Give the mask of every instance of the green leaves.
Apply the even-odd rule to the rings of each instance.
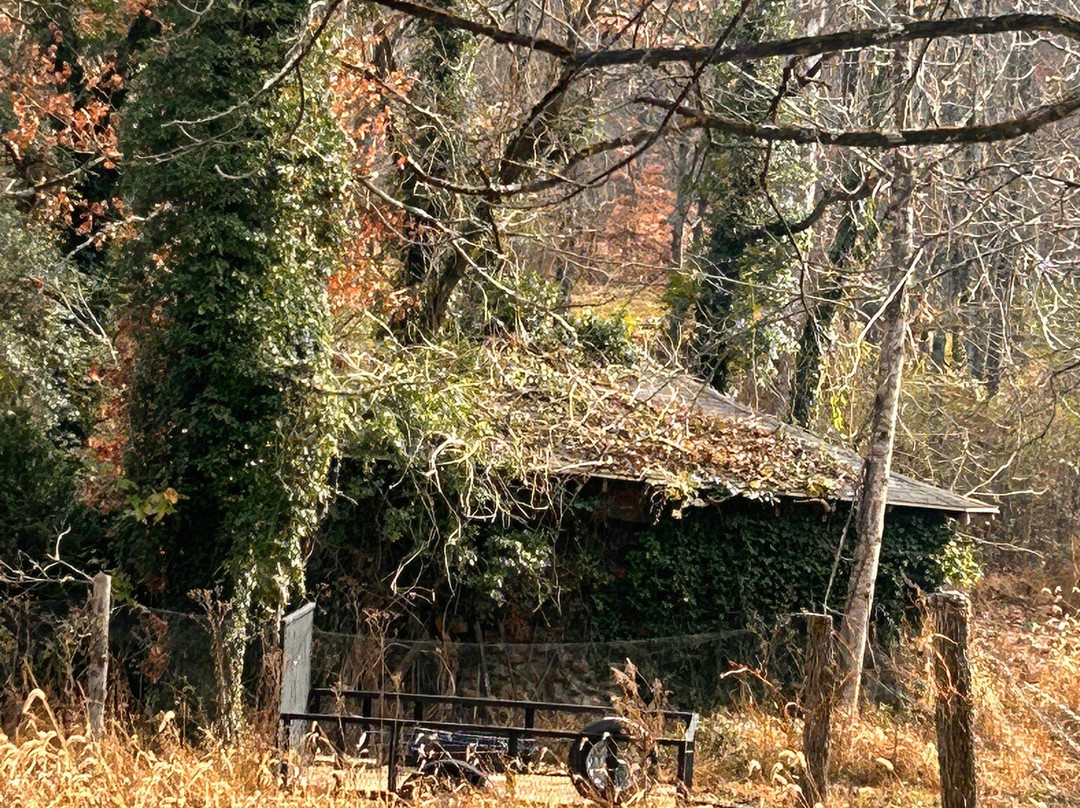
[[[86,296],[93,291],[92,285],[79,278],[50,241],[49,233],[32,229],[7,203],[0,205],[0,555],[13,559],[19,550],[37,557],[54,550],[57,537],[74,530],[74,540],[91,543],[100,531],[96,515],[78,501],[81,465],[79,452],[91,422],[96,391],[91,371],[103,352],[93,330]]]
[[[302,546],[309,541],[327,491],[326,472],[336,448],[337,401],[318,392],[329,376],[329,309],[324,286],[337,254],[339,212],[323,203],[338,197],[344,179],[334,162],[317,156],[335,151],[334,128],[316,108],[299,117],[293,78],[268,91],[266,81],[280,69],[297,38],[305,35],[307,2],[274,0],[254,4],[216,3],[194,17],[179,3],[159,9],[169,35],[144,52],[122,140],[130,169],[125,189],[132,208],[148,215],[122,257],[133,293],[131,312],[139,334],[131,393],[132,438],[125,458],[129,476],[143,494],[129,498],[130,538],[144,575],[164,577],[168,596],[181,600],[191,588],[212,588],[226,574],[242,595],[273,608],[303,579]],[[320,61],[313,56],[305,69],[316,69]]]
[[[732,500],[723,506],[686,509],[681,520],[662,519],[653,527],[641,529],[621,553],[606,560],[596,578],[583,586],[594,592],[598,608],[597,633],[605,637],[664,636],[760,624],[769,627],[791,612],[820,608],[829,594],[829,607],[840,608],[846,587],[847,561],[840,565],[838,578],[828,587],[847,515],[846,507],[825,515],[816,506],[786,502],[773,506]],[[876,602],[880,635],[887,635],[913,602],[912,583],[929,590],[940,583],[955,564],[942,565],[942,559],[955,558],[951,548],[952,531],[939,515],[895,510],[888,516]]]
[[[145,496],[140,495],[137,485],[130,480],[122,479],[117,484],[117,488],[123,492],[127,493],[126,502],[126,515],[138,522],[145,523],[150,519],[155,524],[160,523],[165,517],[176,513],[177,502],[188,498],[171,487],[167,487],[163,491],[151,493]]]

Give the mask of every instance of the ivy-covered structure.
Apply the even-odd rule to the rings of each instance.
[[[359,600],[378,601],[379,579],[423,591],[430,608],[411,601],[409,627],[399,623],[394,633],[471,642],[478,635],[509,641],[615,641],[710,632],[745,632],[759,641],[796,612],[841,607],[853,534],[848,520],[861,462],[859,456],[802,430],[749,410],[688,375],[658,365],[598,363],[574,349],[544,349],[493,340],[456,353],[459,367],[437,385],[439,401],[419,397],[415,375],[399,386],[384,369],[377,396],[362,404],[352,457],[342,462],[339,485],[344,492],[329,520],[313,577],[327,579],[331,568],[369,574],[370,584],[359,583]],[[893,624],[911,605],[916,588],[936,587],[955,560],[953,519],[995,512],[994,506],[898,474],[893,476],[878,601],[879,624]],[[386,411],[413,413],[410,424],[381,417]]]
[[[629,462],[614,470],[603,453],[565,458],[565,468],[596,466],[581,476],[576,498],[589,504],[586,518],[572,522],[579,552],[591,559],[592,580],[582,581],[582,600],[593,635],[612,638],[751,627],[762,633],[792,612],[840,608],[846,591],[847,561],[854,538],[850,516],[862,458],[808,432],[751,410],[689,376],[651,371],[636,384],[633,397],[655,410],[676,413],[680,444],[687,450],[679,466],[660,465],[647,451],[624,455]],[[895,473],[889,486],[889,510],[878,591],[878,616],[891,625],[908,609],[918,588],[934,588],[961,563],[954,542],[954,520],[996,513],[995,506]],[[634,434],[625,432],[618,438],[631,446],[639,445]]]

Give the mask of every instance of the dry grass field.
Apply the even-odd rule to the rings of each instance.
[[[365,794],[364,775],[313,769],[284,788],[279,778],[280,764],[271,745],[251,740],[227,747],[210,737],[197,744],[184,742],[167,716],[153,732],[138,732],[115,725],[99,744],[60,726],[45,698],[35,691],[26,699],[23,723],[12,736],[0,734],[0,806],[7,808],[52,808],[56,806],[127,808],[340,808],[387,803],[386,798]],[[1049,590],[1035,591],[1016,579],[998,577],[984,582],[976,596],[976,619],[972,652],[978,703],[978,764],[983,806],[1080,807],[1080,620],[1069,602],[1073,593]],[[869,709],[858,719],[838,725],[834,740],[831,806],[936,806],[937,770],[930,698],[917,685],[925,680],[925,637],[912,637],[896,654],[897,675],[906,677],[911,700],[898,706]],[[659,785],[646,801],[651,805],[744,805],[762,808],[798,805],[800,722],[767,704],[747,703],[706,717],[700,736],[695,793],[678,799],[670,786]],[[490,806],[583,804],[566,780],[520,777],[498,783],[494,793],[421,794],[415,804],[483,808]]]

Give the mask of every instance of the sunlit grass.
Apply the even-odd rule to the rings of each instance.
[[[112,727],[98,743],[79,731],[64,731],[42,693],[34,690],[25,701],[21,726],[10,736],[0,733],[0,806],[18,808],[65,806],[253,808],[380,805],[388,799],[359,792],[356,779],[324,768],[281,783],[279,757],[273,745],[253,737],[228,746],[207,735],[198,743],[184,742],[168,713],[148,733]],[[981,805],[1052,808],[1080,795],[1080,695],[1080,622],[1060,592],[1044,592],[1036,603],[1019,603],[999,596],[991,589],[978,598],[972,650],[977,703],[978,765]],[[925,636],[911,638],[895,659],[914,696],[903,708],[868,708],[856,719],[835,721],[829,807],[938,806],[937,756],[929,689],[917,687],[926,677]],[[795,806],[799,799],[801,721],[787,712],[756,704],[745,704],[705,717],[700,732],[693,804]],[[568,788],[557,795],[527,794],[523,779],[489,797],[466,792],[419,797],[418,804],[471,806],[582,804]],[[674,804],[670,789],[656,791],[649,804]]]
[[[981,805],[1046,807],[1075,804],[1080,791],[1080,679],[1080,619],[1063,592],[1045,590],[1035,601],[1002,595],[991,578],[975,595],[971,647],[976,710],[977,775]],[[937,752],[929,677],[928,632],[907,639],[894,661],[912,699],[901,708],[865,708],[857,718],[834,717],[829,806],[939,806]],[[738,709],[717,713],[704,721],[697,782],[724,803],[743,803],[762,806],[797,805],[802,722],[758,705],[744,705]]]

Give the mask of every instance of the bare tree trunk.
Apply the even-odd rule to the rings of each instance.
[[[689,144],[683,142],[679,144],[675,164],[676,176],[680,178],[676,188],[676,198],[669,221],[671,225],[671,268],[673,272],[682,272],[684,264],[684,232],[690,209],[690,191],[684,178],[692,174],[691,166],[696,160],[696,154],[691,160]]]
[[[846,203],[831,246],[828,252],[829,262],[838,272],[825,271],[818,278],[817,302],[808,307],[796,355],[790,400],[791,421],[805,428],[809,427],[822,373],[823,343],[842,301],[845,285],[842,279],[858,243],[860,222],[865,203],[860,200]],[[848,52],[844,56],[841,73],[841,89],[846,103],[856,103],[860,71],[858,54]],[[840,156],[842,181],[845,188],[855,188],[862,180],[861,169],[854,155],[842,151]]]
[[[882,341],[878,387],[874,402],[871,440],[864,466],[857,515],[857,542],[841,630],[841,652],[844,674],[841,703],[850,710],[857,707],[860,689],[862,666],[868,639],[869,624],[880,557],[899,401],[902,383],[907,306],[907,280],[901,277],[885,312],[885,335]]]
[[[791,421],[805,428],[809,427],[812,412],[820,384],[824,341],[842,301],[845,286],[839,274],[829,272],[820,277],[816,303],[808,308],[796,354],[791,396]],[[847,268],[858,241],[858,217],[862,209],[862,201],[847,203],[829,252],[830,264],[842,272]],[[844,182],[847,187],[854,187],[861,179],[852,158],[844,155]]]
[[[843,676],[841,703],[850,712],[857,710],[875,586],[879,565],[898,410],[903,376],[905,335],[907,327],[907,291],[909,270],[913,255],[912,161],[906,150],[898,148],[892,155],[892,184],[887,211],[889,222],[888,278],[890,298],[884,307],[877,390],[873,405],[872,428],[857,506],[856,546],[841,629],[841,657]],[[895,109],[897,130],[906,124],[907,86],[910,46],[901,46],[894,57]],[[901,0],[898,10],[903,11],[906,4]]]
[[[930,355],[934,368],[940,372],[944,370],[946,365],[946,347],[947,333],[944,327],[939,322],[936,326],[932,336]]]

